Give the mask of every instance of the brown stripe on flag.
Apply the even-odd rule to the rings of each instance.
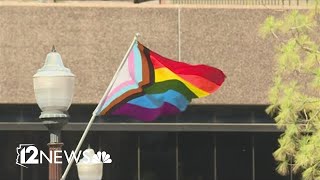
[[[138,43],[138,47],[141,55],[142,61],[142,81],[137,85],[140,86],[136,89],[133,89],[128,91],[117,98],[113,101],[102,111],[101,111],[100,115],[104,115],[113,109],[122,104],[127,102],[135,97],[139,96],[140,93],[142,96],[143,89],[144,87],[150,85],[153,81],[154,83],[154,72],[152,64],[150,60],[150,57],[147,57],[144,50],[146,49],[142,44]]]

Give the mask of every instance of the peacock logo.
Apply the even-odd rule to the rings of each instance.
[[[112,163],[112,159],[109,157],[111,157],[110,154],[106,153],[108,152],[102,151],[103,152],[99,151],[95,154],[94,159],[95,159],[103,163],[109,164]]]

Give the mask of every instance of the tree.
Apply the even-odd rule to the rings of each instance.
[[[266,110],[267,113],[273,115],[278,128],[285,132],[278,138],[279,148],[272,154],[278,163],[277,170],[280,174],[285,175],[291,171],[295,173],[301,173],[304,180],[320,180],[320,54],[319,45],[320,30],[318,26],[319,21],[318,4],[318,0],[315,3],[315,8],[303,11],[293,10],[284,13],[282,17],[278,18],[271,16],[267,18],[260,28],[260,34],[263,38],[272,37],[277,40],[275,73],[274,78],[273,85],[269,91],[269,98],[270,104]]]

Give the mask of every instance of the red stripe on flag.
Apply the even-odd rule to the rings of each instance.
[[[194,75],[199,76],[219,86],[221,86],[224,81],[225,77],[224,73],[220,70],[216,68],[210,66],[204,65],[191,65],[186,63],[174,61],[166,58],[152,51],[150,51],[150,58],[153,64],[155,70],[156,69],[164,67],[165,67],[169,69],[176,74],[177,74],[181,77],[183,77],[183,75]],[[191,81],[188,77],[187,81]],[[191,80],[195,83],[197,81]]]

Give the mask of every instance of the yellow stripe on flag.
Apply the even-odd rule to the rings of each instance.
[[[168,69],[164,67],[163,68],[159,68],[155,69],[155,82],[161,82],[169,80],[178,80],[185,84],[187,88],[189,88],[193,93],[199,97],[209,96],[207,95],[211,94],[207,92],[202,90],[185,80],[180,77],[179,76]]]

